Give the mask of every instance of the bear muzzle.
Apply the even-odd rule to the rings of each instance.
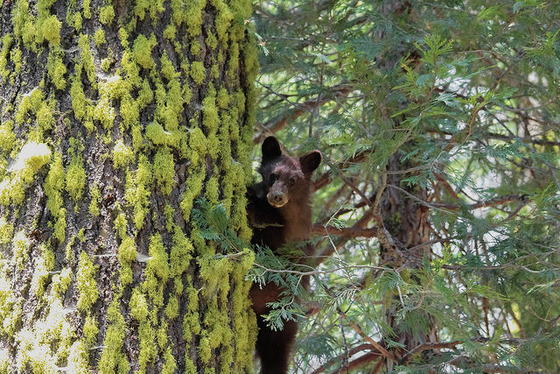
[[[275,206],[273,207],[279,208],[283,206],[288,202],[288,199],[285,193],[274,191],[275,192],[272,191],[267,194],[267,199],[270,205]]]

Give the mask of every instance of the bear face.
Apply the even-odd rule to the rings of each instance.
[[[274,137],[267,137],[263,143],[262,148],[263,157],[261,166],[258,170],[263,178],[263,183],[266,189],[266,197],[270,205],[276,208],[284,207],[290,200],[295,201],[308,200],[312,191],[311,175],[315,169],[319,166],[322,157],[320,152],[316,150],[312,151],[298,159],[287,155],[282,154],[281,148],[278,140]]]

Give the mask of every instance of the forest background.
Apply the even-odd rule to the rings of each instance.
[[[282,317],[298,317],[301,322],[292,371],[300,373],[468,372],[554,373],[560,371],[560,156],[560,41],[560,2],[553,0],[325,1],[208,1],[12,0],[2,2],[0,69],[0,372],[239,373],[253,371],[253,348],[257,331],[248,296],[250,280],[280,281],[303,297],[300,304],[289,294],[269,317],[271,324],[281,325]],[[251,250],[245,210],[245,188],[252,181],[261,139],[275,133],[293,156],[319,148],[325,161],[316,175],[314,202],[316,261],[313,268],[295,268],[287,260]],[[301,275],[313,275],[309,295],[297,288]]]

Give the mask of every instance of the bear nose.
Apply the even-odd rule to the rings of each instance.
[[[269,202],[271,205],[278,206],[284,205],[284,195],[280,192],[271,192],[269,195]]]

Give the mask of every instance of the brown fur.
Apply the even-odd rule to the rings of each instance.
[[[247,209],[249,219],[254,235],[251,243],[268,247],[276,253],[284,245],[311,239],[312,223],[311,197],[313,190],[311,177],[321,160],[321,153],[315,150],[297,159],[282,153],[277,138],[269,137],[263,142],[262,149],[263,157],[259,171],[264,180],[248,190],[249,203]],[[257,315],[259,330],[256,350],[261,362],[261,374],[283,374],[288,372],[291,351],[297,332],[297,321],[284,321],[284,328],[280,331],[274,331],[269,328],[261,315],[269,313],[270,309],[266,304],[280,300],[281,289],[271,282],[260,287],[254,283],[250,292],[254,310]],[[305,256],[312,256],[315,248],[309,244],[304,244],[303,249]],[[308,280],[304,279],[302,283],[307,286]]]

